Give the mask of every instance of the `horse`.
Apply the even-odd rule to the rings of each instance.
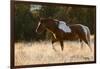
[[[90,46],[90,31],[88,27],[84,25],[80,24],[76,24],[70,25],[69,26],[71,30],[71,32],[65,32],[58,28],[59,20],[55,19],[47,18],[41,18],[36,29],[36,32],[39,33],[44,31],[45,30],[46,30],[52,33],[53,34],[52,43],[52,47],[55,51],[55,49],[53,45],[55,42],[59,41],[60,43],[60,45],[63,52],[64,45],[63,42],[64,40],[73,39],[79,39],[81,44],[81,47],[83,47],[83,41],[87,44],[90,49],[91,50],[92,50]]]

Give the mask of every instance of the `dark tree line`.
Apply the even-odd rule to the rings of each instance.
[[[95,32],[95,23],[96,25],[95,20],[96,15],[95,12],[96,12],[95,7],[78,6],[68,6],[52,5],[38,5],[22,3],[19,3],[15,4],[15,37],[16,41],[24,41],[22,40],[27,41],[33,40],[46,39],[50,39],[52,35],[50,32],[46,31],[45,31],[41,34],[37,34],[35,31],[38,24],[39,18],[39,17],[44,18],[52,18],[65,21],[66,22],[70,24],[76,24],[78,23],[88,26],[91,32],[91,34],[94,34]]]

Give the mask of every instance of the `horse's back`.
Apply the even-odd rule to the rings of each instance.
[[[87,31],[88,27],[84,25],[80,24],[73,24],[75,25],[70,25],[70,27],[72,31],[72,33],[74,33],[78,35],[79,37],[83,37],[87,35],[88,31],[88,29]]]
[[[74,25],[69,25],[70,29],[71,27],[72,32],[80,32],[78,31],[82,32],[83,30],[82,26],[85,26],[81,24],[72,24]]]

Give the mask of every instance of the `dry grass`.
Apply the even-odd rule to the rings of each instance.
[[[79,42],[74,42],[70,41],[64,42],[64,51],[61,51],[61,50],[60,46],[58,42],[54,44],[55,48],[57,51],[54,51],[52,48],[52,43],[51,45],[50,41],[39,41],[41,42],[37,42],[27,43],[21,42],[15,43],[15,64],[16,66],[21,65],[30,65],[34,64],[32,65],[39,64],[44,64],[59,63],[64,63],[77,62],[94,61],[94,42],[91,43],[92,51],[92,53],[89,48],[85,43],[83,48],[82,49]]]

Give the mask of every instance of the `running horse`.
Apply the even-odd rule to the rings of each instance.
[[[90,31],[88,27],[81,24],[77,24],[69,25],[69,26],[71,30],[71,32],[66,33],[60,29],[58,28],[59,20],[47,18],[44,18],[40,19],[40,20],[36,29],[36,32],[40,33],[41,32],[45,30],[50,31],[53,35],[52,42],[52,46],[55,42],[59,41],[61,46],[62,52],[64,47],[63,41],[65,40],[72,39],[76,38],[81,40],[79,41],[82,43],[81,46],[82,48],[83,44],[82,41],[83,43],[83,41],[87,44],[91,51],[90,42]],[[55,50],[54,45],[52,48]]]

